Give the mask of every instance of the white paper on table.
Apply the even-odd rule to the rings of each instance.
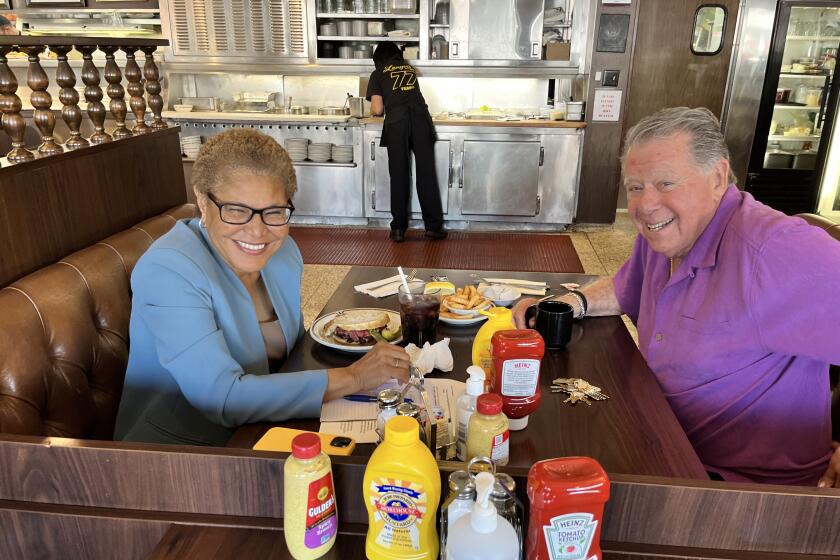
[[[367,421],[322,422],[319,429],[319,433],[324,433],[332,435],[350,437],[358,444],[365,443],[377,443],[379,438],[376,432],[376,420],[369,420]]]
[[[385,297],[391,295],[396,294],[401,283],[401,277],[397,275],[377,281],[367,283],[354,286],[354,289],[358,292],[378,298]]]
[[[495,283],[492,285],[503,286],[508,287],[519,292],[524,295],[545,295],[547,287],[535,287],[531,288],[514,285],[493,282]],[[478,285],[477,289],[480,291],[489,284],[481,283]]]
[[[320,419],[322,423],[329,423],[353,421],[375,421],[378,415],[378,405],[375,401],[370,403],[351,401],[341,398],[323,403]],[[424,384],[433,407],[440,407],[447,418],[451,418],[455,408],[455,401],[465,389],[465,383],[456,380],[446,379],[425,378]],[[417,398],[413,394],[408,398]],[[388,383],[389,388],[393,384]]]
[[[378,414],[378,406],[377,402],[361,402],[351,401],[343,398],[339,398],[323,403],[320,418],[321,422],[352,421],[377,419]]]

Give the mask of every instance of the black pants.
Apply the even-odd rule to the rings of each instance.
[[[410,205],[410,152],[414,152],[416,171],[416,186],[426,231],[440,231],[443,227],[443,214],[434,160],[434,142],[435,134],[430,119],[420,111],[411,111],[408,115],[396,122],[388,124],[387,139],[391,193],[392,230],[407,230]]]

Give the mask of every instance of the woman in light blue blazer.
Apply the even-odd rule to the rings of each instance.
[[[293,165],[287,153],[274,139],[250,129],[235,129],[212,137],[203,147],[193,167],[191,179],[202,218],[178,222],[169,232],[157,240],[139,260],[130,279],[133,291],[129,361],[115,429],[115,439],[182,444],[224,445],[239,424],[319,416],[322,402],[378,386],[390,378],[407,380],[409,357],[403,348],[381,342],[350,367],[287,373],[272,373],[272,366],[283,361],[303,334],[300,291],[303,262],[297,246],[288,235],[296,183]]]

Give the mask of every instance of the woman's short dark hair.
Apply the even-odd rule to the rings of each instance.
[[[402,51],[398,45],[390,41],[380,42],[376,48],[373,55],[374,64],[376,68],[380,68],[391,62],[403,62],[404,60]]]

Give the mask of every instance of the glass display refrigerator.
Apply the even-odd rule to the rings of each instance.
[[[836,122],[838,88],[836,61],[840,38],[840,1],[816,1],[783,0],[778,4],[774,29],[745,188],[757,199],[781,211],[791,214],[816,211],[827,163],[831,134]],[[835,160],[840,154],[839,147],[835,152]]]

